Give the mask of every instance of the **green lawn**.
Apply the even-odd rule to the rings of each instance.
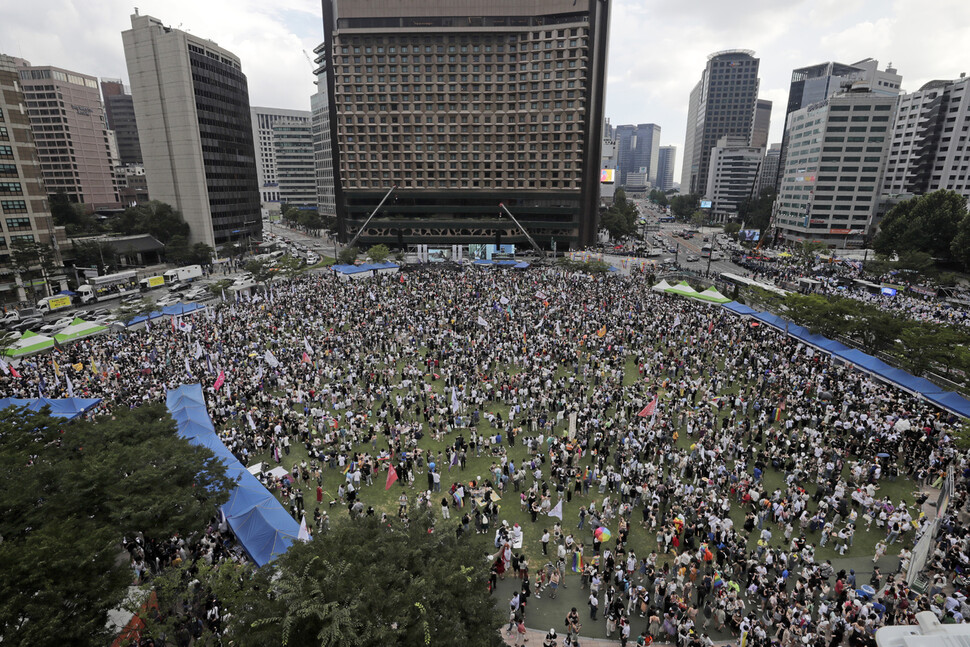
[[[524,551],[533,568],[549,561],[541,555],[540,537],[544,528],[552,529],[555,518],[540,516],[538,522],[533,525],[530,515],[521,509],[518,493],[514,492],[510,483],[502,499],[499,518],[522,525],[525,535]],[[386,473],[377,474],[371,487],[363,485],[360,496],[365,505],[373,506],[376,511],[396,515],[398,498],[403,490],[413,504],[421,490],[427,489],[427,474],[423,471],[415,477],[415,489],[401,486],[400,482],[385,492]],[[465,471],[442,465],[442,493],[432,493],[433,510],[437,518],[441,517],[439,502],[452,482],[476,480],[487,475],[493,461],[491,456],[478,457],[470,453]],[[588,546],[592,543],[592,535],[588,526],[582,531],[576,531],[579,508],[594,498],[599,506],[604,496],[593,486],[588,497],[573,497],[570,503],[564,503],[563,529]],[[655,532],[643,529],[639,524],[640,514],[639,508],[632,514],[629,547],[640,556],[645,556],[655,548]],[[863,525],[857,529],[853,548],[845,557],[872,556],[876,542],[885,535],[874,523],[871,532],[865,532]],[[878,496],[889,495],[893,501],[905,500],[911,504],[914,483],[902,477],[895,482],[882,481]],[[325,470],[323,511],[331,498],[336,498],[337,487],[343,478],[338,470]],[[436,453],[451,444],[457,431],[437,443],[428,432],[418,444],[423,450]],[[288,469],[308,456],[300,443],[293,443],[289,456],[283,456],[282,465]],[[765,490],[769,493],[783,484],[784,474],[768,466],[764,478]],[[312,523],[316,486],[314,482],[303,491],[308,523]],[[488,536],[470,534],[469,541],[481,543],[483,551],[493,552],[492,543],[494,532],[494,527]],[[639,379],[635,362],[632,358],[627,361],[624,383],[631,384]],[[527,457],[527,449],[519,442],[508,454],[517,465]],[[452,509],[451,518],[440,526],[441,531],[453,532],[462,513]],[[738,529],[743,525],[744,513],[741,504],[733,503],[731,515]],[[832,548],[834,540],[829,545],[816,551],[816,560],[822,560],[839,556]],[[785,542],[782,529],[770,524],[774,537],[771,545],[783,546]],[[329,509],[333,523],[346,516],[346,507]],[[264,461],[274,466],[276,461],[267,453],[252,457],[251,462]],[[498,414],[507,414],[508,406],[496,404],[486,410]],[[678,443],[685,448],[690,446],[691,440],[681,428]],[[444,396],[443,381],[432,382],[435,391]],[[489,433],[486,419],[477,426],[482,433]],[[819,536],[817,532],[809,536],[809,541],[815,543]],[[378,450],[386,447],[382,436],[378,441]],[[897,552],[902,543],[898,542],[889,552]],[[360,447],[359,451],[372,451],[371,446]],[[740,385],[736,385],[726,393],[736,392]],[[589,456],[581,464],[589,465]],[[619,495],[615,493],[611,497],[615,502]]]

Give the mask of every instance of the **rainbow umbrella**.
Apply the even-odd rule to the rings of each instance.
[[[594,532],[594,538],[601,543],[604,543],[609,541],[611,537],[611,533],[606,527],[600,526]]]

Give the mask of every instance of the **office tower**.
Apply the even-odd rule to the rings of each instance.
[[[615,193],[615,190],[618,185],[617,152],[616,141],[607,135],[605,130],[604,133],[601,152],[601,161],[600,200],[604,203],[610,203]]]
[[[261,231],[258,184],[246,77],[236,56],[208,40],[164,25],[158,19],[137,13],[131,16],[132,28],[122,33],[149,192],[152,198],[170,204],[181,213],[190,227],[190,243],[203,242],[213,247],[259,235]]]
[[[757,197],[767,190],[775,191],[777,187],[778,168],[781,150],[781,143],[771,144],[764,157],[758,175],[756,187],[753,196]]]
[[[876,93],[863,88],[842,93],[795,111],[788,117],[790,136],[789,150],[773,212],[774,226],[781,238],[788,242],[819,241],[833,247],[859,246],[872,227],[878,205],[884,170],[890,147],[890,133],[897,97]]]
[[[49,195],[63,191],[72,202],[83,203],[93,209],[118,207],[119,199],[113,173],[114,161],[111,157],[109,137],[96,77],[49,66],[31,66],[28,62],[17,59],[20,65],[19,70],[20,82],[46,189]]]
[[[118,155],[117,160],[122,165],[141,165],[142,161],[139,138],[132,97],[129,91],[120,80],[112,80],[102,79],[100,85],[103,98],[107,128],[115,133]]]
[[[336,217],[336,206],[332,143],[330,124],[330,102],[326,74],[326,62],[325,45],[322,44],[313,50],[317,57],[313,60],[318,67],[314,70],[316,91],[311,97],[311,129],[313,141],[317,212],[328,219]]]
[[[763,149],[767,148],[767,143],[770,127],[770,122],[772,107],[772,102],[764,99],[758,99],[756,103],[750,146]]]
[[[738,208],[743,201],[752,197],[764,153],[764,148],[750,146],[747,139],[740,137],[724,137],[719,139],[711,154],[709,173],[705,198],[712,202],[709,218],[710,223],[723,223],[737,218]]]
[[[645,174],[647,186],[656,186],[659,160],[659,145],[661,130],[660,126],[655,124],[638,124],[636,128],[633,161],[633,166],[631,170]]]
[[[632,125],[621,125],[615,127],[614,131],[615,135],[614,138],[616,153],[618,177],[616,179],[619,185],[625,186],[627,182],[627,174],[633,169],[634,147],[636,127]]]
[[[278,211],[281,203],[286,201],[280,195],[274,128],[277,123],[285,119],[294,124],[304,124],[309,128],[311,120],[311,111],[256,107],[250,108],[254,145],[257,155],[257,176],[262,209]]]
[[[685,143],[683,175],[681,179],[682,191],[706,196],[712,150],[722,137],[742,138],[751,143],[759,85],[758,74],[760,59],[754,57],[754,52],[747,50],[727,50],[711,54],[699,82],[691,92],[688,113],[687,135]]]
[[[957,80],[935,80],[924,85],[916,92],[900,95],[892,135],[892,142],[884,182],[884,193],[893,195],[906,194],[920,195],[943,189],[956,191],[970,199],[970,182],[967,171],[968,163],[965,143],[970,122],[970,80],[961,74]]]
[[[827,62],[793,70],[788,99],[779,165],[778,185],[786,164],[786,153],[788,145],[788,117],[797,110],[822,101],[848,87],[853,85],[860,89],[867,88],[875,94],[890,96],[898,96],[902,78],[890,64],[884,71],[878,70],[878,61],[868,57],[851,65],[834,62]]]
[[[0,235],[0,266],[8,268],[12,267],[10,254],[16,240],[26,240],[51,245],[56,252],[58,247],[52,219],[48,207],[46,190],[43,182],[41,165],[31,132],[31,122],[27,110],[19,72],[23,62],[19,59],[0,54],[0,209],[3,219],[3,226]],[[27,298],[22,280],[17,280],[8,269],[0,272],[5,275],[0,281],[0,301],[7,303],[21,301]]]
[[[614,129],[610,122],[610,118],[606,118],[604,122],[603,130],[603,134],[604,140],[614,140]]]
[[[346,3],[324,0],[325,63],[330,109],[338,219],[342,239],[353,237],[390,188],[398,187],[360,239],[364,243],[482,243],[527,243],[527,239],[499,208],[504,203],[541,246],[580,247],[593,242],[597,225],[609,6],[604,0],[502,0],[472,4],[459,0],[361,0]]]
[[[312,132],[309,119],[280,119],[273,125],[276,170],[281,203],[316,209],[317,196],[316,189],[316,178]]]
[[[676,162],[676,147],[671,145],[660,147],[658,153],[658,167],[656,187],[664,192],[673,189],[673,176],[674,166]]]

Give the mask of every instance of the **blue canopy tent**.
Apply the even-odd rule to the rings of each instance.
[[[236,481],[237,485],[230,494],[229,500],[221,509],[240,543],[256,564],[261,567],[286,550],[298,536],[300,526],[286,511],[275,497],[255,478],[246,469],[222,443],[215,431],[207,411],[201,385],[194,384],[167,391],[166,402],[169,410],[176,423],[179,434],[193,444],[209,448],[215,456],[225,462],[227,475]]]
[[[796,333],[790,333],[804,343],[820,349],[826,352],[831,353],[838,351],[846,351],[850,348],[839,342],[827,338],[821,335],[811,333],[806,329],[798,327],[802,329]]]
[[[525,269],[531,266],[530,265],[530,264],[526,262],[522,261],[517,263],[513,265],[513,269]]]
[[[766,312],[755,312],[753,317],[786,333],[794,324],[779,316]]]
[[[942,392],[944,389],[921,377],[916,377],[901,369],[891,367],[879,373],[880,377],[890,381],[907,391],[916,394],[921,394],[925,396],[929,394],[938,393]]]
[[[970,401],[958,394],[953,392],[939,392],[941,393],[924,394],[924,398],[940,407],[957,415],[970,418]]]
[[[734,314],[742,316],[750,316],[759,312],[746,305],[733,301],[726,303],[722,305],[723,308]]]
[[[36,412],[41,410],[44,406],[50,407],[50,413],[51,417],[63,418],[69,421],[81,416],[95,407],[102,401],[100,398],[94,399],[68,398],[58,399],[36,398],[31,399],[3,398],[0,401],[0,410],[10,407],[25,407],[29,410]]]

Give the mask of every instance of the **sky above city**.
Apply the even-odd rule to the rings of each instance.
[[[930,79],[955,78],[970,70],[966,44],[970,42],[970,2],[963,0],[748,0],[613,0],[608,68],[607,115],[613,124],[656,123],[662,127],[661,144],[677,146],[675,181],[680,173],[689,92],[699,78],[709,54],[726,49],[749,49],[760,58],[761,97],[774,101],[769,142],[780,142],[791,69],[830,60],[851,63],[869,57],[879,60],[881,69],[891,62],[902,76],[904,91],[914,91]],[[249,80],[251,105],[309,110],[309,95],[313,92],[312,49],[322,41],[321,9],[319,0],[133,0],[141,13],[155,16],[168,24],[214,41],[238,55]],[[37,65],[53,65],[105,78],[128,79],[120,32],[129,27],[134,3],[115,0],[40,0],[36,2],[6,2],[0,12],[0,52],[24,58]]]

